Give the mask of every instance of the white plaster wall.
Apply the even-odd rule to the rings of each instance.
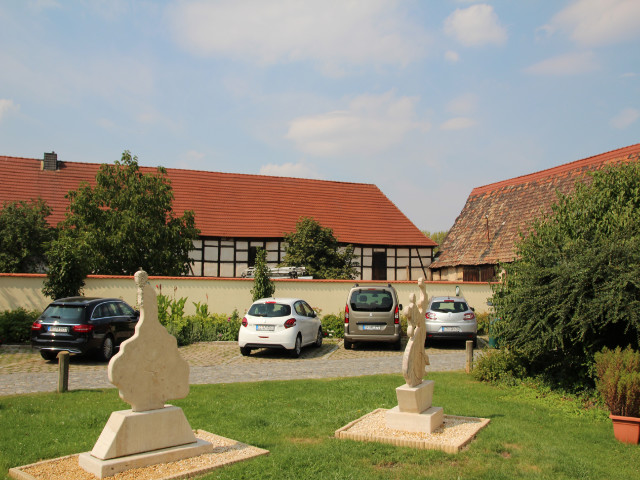
[[[165,295],[177,298],[188,297],[185,310],[188,315],[196,312],[192,302],[208,303],[211,312],[230,314],[235,308],[242,315],[250,305],[253,279],[229,279],[198,277],[150,277],[150,283]],[[299,297],[308,301],[312,307],[319,308],[322,314],[338,313],[344,309],[348,292],[355,281],[315,280],[275,280],[277,297]],[[41,291],[45,277],[41,275],[26,275],[0,274],[0,311],[22,307],[27,309],[43,310],[51,300],[42,295]],[[117,297],[135,306],[136,300],[136,288],[132,277],[91,276],[87,279],[84,291],[84,296]],[[492,295],[490,287],[487,283],[439,282],[426,282],[428,295],[454,295],[456,286],[460,287],[461,293],[478,313],[490,310],[486,302]],[[416,281],[394,282],[359,281],[359,285],[371,285],[391,283],[397,290],[402,304],[407,304],[410,293],[419,293]]]

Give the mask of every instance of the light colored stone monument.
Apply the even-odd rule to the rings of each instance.
[[[423,278],[419,278],[418,283],[420,291],[420,301],[416,304],[416,294],[410,294],[410,303],[402,310],[409,323],[407,330],[409,339],[403,357],[403,373],[406,383],[396,389],[398,405],[386,412],[386,423],[389,428],[406,431],[430,433],[442,425],[444,418],[443,407],[432,407],[432,399],[434,387],[434,382],[430,380],[422,380],[426,373],[425,368],[430,363],[424,347],[426,336],[425,314],[427,309],[426,290]]]
[[[108,378],[119,390],[120,397],[131,405],[132,409],[113,412],[92,451],[80,454],[79,463],[82,468],[100,478],[131,469],[193,457],[213,450],[212,444],[196,437],[181,409],[164,403],[169,400],[187,397],[189,390],[189,367],[178,351],[176,339],[159,323],[156,294],[147,281],[148,277],[144,271],[138,271],[135,275],[141,314],[133,336],[121,345],[119,353],[113,357],[108,366]]]

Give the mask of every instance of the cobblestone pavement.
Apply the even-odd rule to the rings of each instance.
[[[190,365],[190,384],[226,383],[317,378],[326,378],[401,373],[403,351],[396,351],[383,344],[362,344],[351,350],[345,350],[341,341],[327,338],[321,348],[306,347],[298,359],[290,358],[286,352],[278,350],[256,350],[248,357],[241,356],[236,342],[222,342],[200,343],[180,348],[180,352]],[[57,391],[58,363],[44,361],[37,351],[27,346],[0,346],[0,396],[27,393]],[[90,358],[71,357],[69,374],[69,386],[70,390],[105,388],[113,388],[107,377],[107,364]],[[464,370],[466,357],[463,345],[444,345],[427,349],[431,364],[427,369],[433,371]]]

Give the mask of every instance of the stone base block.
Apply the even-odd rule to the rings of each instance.
[[[167,405],[165,408],[141,412],[134,412],[130,410],[116,411],[112,413],[93,449],[90,453],[94,457],[103,460],[128,456],[135,454],[195,443],[196,438],[182,410],[176,406]]]
[[[420,413],[401,412],[398,406],[397,406],[386,412],[386,423],[387,427],[392,429],[410,432],[419,432],[430,433],[442,425],[444,418],[443,407],[431,407]]]
[[[95,457],[88,452],[80,454],[78,458],[79,465],[86,471],[101,479],[105,477],[114,475],[120,472],[136,468],[140,468],[156,464],[172,462],[201,455],[213,451],[213,445],[209,442],[198,439],[193,443],[185,445],[132,455],[104,460]]]
[[[420,413],[430,408],[431,406],[434,388],[434,381],[430,380],[426,380],[414,387],[410,387],[406,384],[396,388],[399,411],[413,413]]]

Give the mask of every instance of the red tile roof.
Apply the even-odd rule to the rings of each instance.
[[[332,228],[335,236],[340,242],[364,245],[435,246],[434,242],[423,234],[375,185],[293,178],[173,169],[166,169],[175,195],[173,209],[179,214],[186,210],[194,210],[197,226],[204,237],[255,238],[282,238],[284,234],[295,230],[296,221],[302,216],[313,217],[323,226]],[[100,164],[60,161],[58,171],[42,171],[41,160],[0,156],[0,202],[31,199],[41,197],[52,207],[53,213],[48,219],[53,226],[63,219],[68,202],[64,197],[67,192],[77,188],[82,181],[93,183]],[[145,172],[155,172],[156,168],[140,167]]]
[[[584,178],[586,172],[599,169],[608,164],[627,161],[640,160],[640,144],[634,145],[562,165],[542,171],[483,186],[473,189],[463,209],[440,248],[442,254],[430,265],[432,269],[462,265],[474,265],[493,264],[512,261],[516,254],[515,244],[520,238],[519,231],[526,231],[526,225],[543,212],[549,212],[551,206],[556,200],[556,192],[566,194],[572,191],[576,181]]]

